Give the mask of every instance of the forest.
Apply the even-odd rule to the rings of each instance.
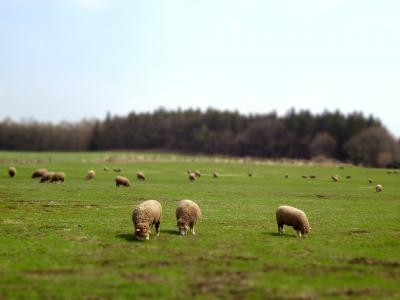
[[[63,122],[57,124],[32,121],[18,122],[8,118],[0,121],[0,150],[43,151],[87,151],[120,150],[158,150],[246,157],[306,159],[333,159],[360,165],[379,167],[400,167],[400,143],[383,125],[380,120],[372,116],[367,117],[358,112],[344,114],[338,111],[314,114],[306,110],[297,111],[293,109],[280,117],[276,113],[244,115],[236,111],[222,111],[214,109],[203,111],[199,109],[174,110],[159,109],[150,113],[139,113],[131,112],[125,116],[113,116],[109,113],[104,120],[83,120],[75,123]]]

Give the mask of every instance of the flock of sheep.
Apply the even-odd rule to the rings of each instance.
[[[156,200],[147,200],[135,207],[132,214],[132,220],[135,230],[135,237],[139,240],[149,240],[152,228],[154,225],[158,237],[162,218],[162,205]],[[306,215],[303,211],[291,206],[284,205],[277,208],[276,213],[276,220],[279,233],[283,234],[284,230],[283,225],[291,226],[296,232],[298,237],[306,237],[311,229],[309,222]],[[201,216],[201,211],[199,206],[192,200],[185,199],[180,201],[176,210],[177,227],[181,235],[185,235],[189,230],[194,236],[195,232],[194,227],[198,222]],[[32,178],[40,178],[41,183],[46,182],[57,183],[64,182],[65,178],[65,173],[61,172],[50,172],[45,168],[35,170],[32,175]],[[123,186],[130,187],[131,184],[128,178],[121,176],[116,176],[115,179],[116,186]],[[187,172],[189,181],[194,181],[201,176],[201,172],[197,170],[196,171],[188,170]],[[96,177],[95,170],[89,170],[85,177],[88,181]],[[11,178],[15,176],[17,171],[15,167],[10,167],[7,172]],[[143,172],[138,172],[136,175],[138,180],[145,180],[145,176]],[[376,192],[382,192],[382,185],[377,184],[375,188]],[[339,175],[334,175],[330,178],[335,182],[339,181]],[[302,175],[303,178],[307,178],[316,179],[315,175],[308,176]],[[220,173],[214,172],[212,177],[218,178]],[[121,168],[114,168],[114,172],[121,172]],[[103,171],[109,171],[109,167],[105,167]],[[369,179],[369,183],[373,183],[372,179]],[[350,179],[351,175],[345,178]],[[251,177],[252,173],[247,175]],[[288,178],[287,174],[284,178]]]

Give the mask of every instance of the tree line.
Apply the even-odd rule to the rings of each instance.
[[[356,112],[346,115],[338,111],[313,114],[306,110],[297,111],[291,110],[283,116],[279,116],[275,113],[247,115],[234,111],[221,111],[213,109],[202,111],[198,109],[172,110],[159,109],[150,113],[130,113],[126,116],[112,116],[108,114],[104,120],[87,120],[75,123],[63,123],[57,124],[34,122],[15,122],[9,119],[0,122],[0,150],[27,150],[42,151],[65,150],[69,151],[126,150],[145,150],[150,149],[236,156],[246,156],[266,158],[291,158],[295,159],[330,158],[369,166],[396,167],[400,164],[400,145],[377,118]]]

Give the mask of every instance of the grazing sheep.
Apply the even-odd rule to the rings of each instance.
[[[52,179],[55,173],[53,172],[47,172],[41,177],[40,181],[41,183],[49,181]]]
[[[54,183],[64,182],[65,180],[65,173],[61,172],[55,172],[51,178],[50,181],[51,183],[56,182]]]
[[[96,174],[94,170],[89,170],[86,175],[86,179],[88,180],[93,179],[96,177]]]
[[[374,182],[373,181],[371,178],[368,180],[370,184]]]
[[[353,176],[350,175],[346,176],[346,179],[351,179],[352,177]]]
[[[131,185],[131,184],[128,178],[121,176],[116,176],[115,178],[115,182],[117,187],[121,185],[123,186],[130,187]]]
[[[250,171],[248,174],[248,177],[252,177],[253,175]]]
[[[303,211],[291,206],[279,206],[276,212],[276,219],[279,233],[282,234],[284,231],[283,225],[292,226],[294,230],[296,230],[298,237],[307,237],[307,236],[311,229],[306,215]]]
[[[16,175],[16,168],[14,167],[9,167],[8,171],[8,175],[12,178]]]
[[[381,192],[383,188],[382,185],[378,184],[377,184],[375,188],[376,192]]]
[[[314,175],[310,175],[309,178],[312,179],[316,179],[316,176]]]
[[[214,178],[218,178],[219,177],[219,173],[218,172],[214,172],[213,175]]]
[[[114,172],[120,172],[123,170],[120,168],[114,168],[114,170],[113,168]]]
[[[137,175],[137,179],[140,180],[145,180],[145,176],[143,172],[138,172]]]
[[[339,175],[334,175],[330,178],[335,182],[339,181]]]
[[[162,209],[161,205],[158,201],[154,200],[147,200],[138,205],[133,211],[132,218],[135,230],[135,235],[138,240],[145,240],[143,239],[149,240],[149,236],[151,232],[150,230],[153,225],[155,225],[156,233],[157,237],[159,234],[159,229],[162,217]]]
[[[308,177],[309,176],[303,175],[302,174],[302,178],[307,179]]]
[[[190,168],[187,172],[187,174],[189,174],[194,173]]]
[[[194,227],[199,220],[201,216],[201,211],[198,205],[194,202],[190,200],[185,200],[180,201],[176,210],[177,226],[181,235],[185,235],[189,229],[194,236],[195,234]]]
[[[194,173],[196,177],[201,177],[201,172],[197,170],[194,172]]]
[[[196,179],[196,175],[193,173],[189,173],[188,175],[188,179],[191,181],[195,181]]]
[[[109,168],[108,167],[104,167],[104,171],[108,172],[109,170]]]
[[[288,178],[290,176],[286,174],[285,177],[286,178]]]
[[[32,177],[33,178],[41,178],[47,171],[48,173],[48,170],[43,168],[42,169],[38,169],[33,172]]]

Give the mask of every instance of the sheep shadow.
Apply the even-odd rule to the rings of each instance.
[[[122,239],[123,239],[128,242],[143,242],[137,239],[136,238],[134,234],[119,234],[114,237],[116,237]]]
[[[265,232],[262,234],[264,234],[277,237],[285,237],[292,238],[296,238],[298,237],[294,234],[285,233],[281,234],[277,232]]]
[[[179,231],[178,230],[174,230],[168,229],[166,230],[161,230],[161,234],[164,233],[171,235],[180,235]]]

